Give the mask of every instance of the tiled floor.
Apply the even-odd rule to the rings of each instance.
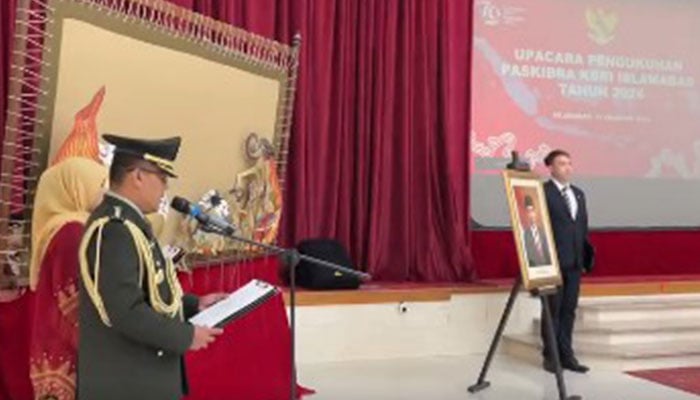
[[[503,356],[494,360],[487,380],[491,382],[491,387],[477,394],[469,394],[466,389],[477,379],[483,357],[440,357],[402,360],[360,361],[299,365],[299,377],[302,384],[316,389],[317,394],[307,398],[311,400],[497,400],[559,400],[554,377],[533,365]],[[577,394],[588,400],[700,400],[700,397],[629,376],[619,372],[593,370],[587,375],[564,373],[569,394]]]

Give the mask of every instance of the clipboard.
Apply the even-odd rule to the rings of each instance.
[[[260,280],[254,279],[230,294],[224,299],[214,304],[190,318],[189,322],[194,325],[222,328],[229,323],[246,315],[271,298],[279,292],[278,288],[266,282]]]

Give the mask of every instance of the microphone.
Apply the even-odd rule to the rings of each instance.
[[[209,215],[202,211],[200,207],[181,197],[175,196],[171,202],[171,207],[175,210],[181,213],[189,216],[195,219],[201,226],[204,231],[211,231],[224,234],[229,236],[234,234],[236,230],[235,226],[222,219]]]

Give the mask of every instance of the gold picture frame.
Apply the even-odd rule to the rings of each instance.
[[[536,173],[507,170],[502,172],[504,181],[511,219],[511,225],[517,252],[523,285],[529,291],[546,287],[561,285],[562,281],[559,263],[545,195],[542,182]]]

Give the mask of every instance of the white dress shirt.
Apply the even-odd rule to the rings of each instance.
[[[572,219],[576,219],[578,208],[578,203],[574,192],[570,184],[564,184],[553,178],[551,178],[560,193],[568,198],[570,206],[570,211]]]

